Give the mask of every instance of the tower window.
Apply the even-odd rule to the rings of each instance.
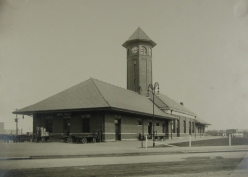
[[[146,47],[142,46],[140,50],[140,54],[145,55],[147,54],[147,50]]]
[[[134,63],[134,72],[136,69],[136,63]]]

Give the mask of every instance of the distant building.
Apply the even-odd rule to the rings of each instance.
[[[218,132],[219,136],[227,136],[226,131],[227,130],[219,130],[219,134]]]
[[[226,132],[228,137],[230,133],[232,137],[243,137],[244,136],[244,132],[248,132],[248,129],[227,129]]]
[[[219,131],[217,130],[210,130],[206,131],[206,134],[212,136],[220,136],[219,133]]]
[[[4,134],[4,122],[0,122],[0,134]]]

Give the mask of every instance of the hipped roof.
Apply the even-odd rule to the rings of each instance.
[[[200,118],[198,117],[194,120],[196,120],[196,123],[206,125],[210,125],[212,124],[208,123]]]
[[[190,115],[195,116],[197,115],[191,111],[184,106],[178,103],[167,96],[162,94],[161,93],[159,97],[156,96],[155,102],[160,109],[170,110],[181,113]]]
[[[184,106],[178,103],[167,96],[162,94],[161,93],[159,97],[155,96],[154,101],[158,108],[160,108],[162,110],[170,110],[184,114],[190,115],[195,117],[196,123],[204,125],[212,125],[210,124],[198,117],[197,116],[197,115],[188,109]]]
[[[62,111],[77,110],[107,109],[115,110],[138,114],[152,116],[152,102],[145,97],[135,92],[122,88],[100,81],[96,79],[91,78],[83,82],[59,93],[44,100],[30,106],[18,110],[12,113],[19,114],[28,114],[28,115],[40,112]],[[161,110],[155,106],[154,112],[156,117],[169,118],[175,118],[174,116],[166,113]]]
[[[135,41],[145,41],[150,43],[153,48],[156,44],[153,40],[150,39],[140,27],[138,27],[138,28],[129,38],[122,46],[126,48],[127,48],[128,44]]]

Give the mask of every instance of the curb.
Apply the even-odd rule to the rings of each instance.
[[[27,160],[32,158],[28,157],[6,157],[4,158],[0,158],[0,161],[9,160]]]
[[[215,150],[201,151],[183,151],[181,152],[188,153],[205,153],[220,152],[241,152],[248,151],[248,149],[233,149],[231,150]]]
[[[228,152],[244,152],[248,151],[248,149],[235,149],[231,150],[215,150],[197,151],[183,151],[165,152],[149,152],[131,153],[126,153],[108,154],[97,154],[79,155],[51,155],[45,156],[47,155],[41,156],[36,156],[18,157],[12,157],[0,158],[0,161],[9,160],[23,160],[42,159],[54,159],[73,158],[86,158],[93,157],[91,158],[102,157],[111,157],[130,156],[136,156],[151,155],[155,155],[172,154],[176,154],[199,153],[209,153]]]

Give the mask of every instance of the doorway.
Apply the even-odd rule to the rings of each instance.
[[[180,133],[179,129],[180,123],[179,125],[179,120],[177,120],[176,129],[177,133],[177,137],[180,137]]]
[[[68,135],[69,137],[70,129],[70,119],[64,119],[63,126],[63,131],[67,137]]]
[[[121,138],[121,120],[119,119],[115,119],[115,138],[118,142],[118,139],[120,142]]]
[[[45,127],[47,132],[52,133],[52,119],[46,119],[45,122]]]
[[[152,122],[149,122],[148,125],[148,134],[151,135],[152,135]]]
[[[168,138],[168,122],[166,120],[165,123],[163,125],[163,133],[164,133],[166,138]]]

